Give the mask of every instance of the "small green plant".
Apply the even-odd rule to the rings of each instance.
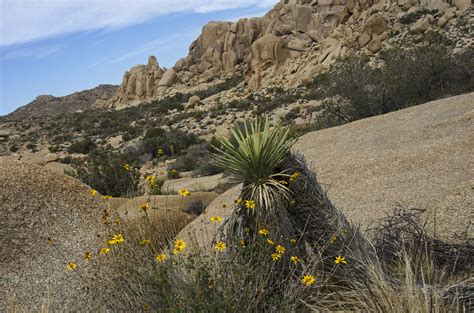
[[[217,152],[212,156],[216,164],[226,171],[234,175],[236,182],[243,183],[242,196],[246,209],[241,211],[244,222],[239,226],[240,232],[246,227],[251,227],[252,231],[256,231],[258,222],[262,221],[267,214],[280,215],[271,209],[278,208],[281,201],[289,198],[289,190],[283,182],[289,176],[281,171],[281,164],[284,158],[289,152],[296,140],[289,135],[289,131],[278,126],[271,130],[268,116],[264,120],[258,117],[253,123],[245,124],[243,130],[237,127],[231,130],[231,137],[235,143],[220,134],[216,135],[219,144],[213,147]]]
[[[68,153],[72,154],[73,153],[83,154],[87,154],[93,150],[97,147],[95,143],[92,139],[88,138],[85,139],[74,143],[68,148]]]
[[[108,195],[116,197],[129,197],[135,195],[138,191],[139,171],[131,165],[133,160],[130,160],[127,154],[114,153],[101,150],[95,150],[90,153],[86,163],[82,160],[72,160],[71,166],[75,169],[75,173],[69,173],[83,182],[103,195]]]

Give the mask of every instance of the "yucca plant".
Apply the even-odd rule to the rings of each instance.
[[[280,169],[282,162],[296,141],[296,138],[291,137],[288,129],[282,128],[280,124],[271,129],[269,118],[257,118],[251,123],[245,123],[240,127],[235,127],[230,130],[230,138],[216,134],[217,143],[214,147],[213,159],[216,165],[233,174],[236,181],[243,184],[242,195],[242,202],[237,213],[239,233],[242,234],[243,229],[247,227],[254,231],[258,224],[264,222],[270,213],[275,217],[281,216],[282,218],[287,215],[282,213],[283,203],[290,200],[290,191],[287,186],[289,175]]]

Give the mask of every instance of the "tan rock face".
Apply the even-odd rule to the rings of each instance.
[[[388,37],[389,29],[402,25],[394,17],[398,15],[400,19],[403,11],[414,12],[423,8],[445,12],[449,11],[450,4],[444,0],[425,0],[415,6],[412,1],[401,0],[391,3],[380,0],[281,0],[264,17],[239,20],[235,22],[211,22],[204,26],[201,34],[190,46],[188,56],[177,61],[173,68],[163,73],[154,57],[149,57],[148,64],[135,67],[125,73],[118,97],[112,102],[119,106],[164,96],[177,91],[184,92],[195,86],[208,86],[217,80],[237,75],[245,75],[244,86],[251,90],[256,90],[267,85],[281,83],[280,77],[291,75],[285,81],[287,86],[295,86],[306,80],[308,73],[315,73],[316,69],[327,68],[337,60],[346,58],[358,49],[364,48],[376,54],[382,47],[382,43]],[[435,22],[433,17],[424,16],[412,26],[411,33],[423,33],[431,24],[443,26],[453,17],[451,12]],[[287,68],[282,67],[290,58],[294,60],[300,57],[308,57],[308,52],[318,51],[302,66],[297,67],[287,64]],[[470,0],[457,0],[453,4],[458,12],[465,10]]]
[[[432,102],[395,112],[308,134],[300,138],[294,149],[302,153],[310,164],[314,164],[314,169],[321,184],[330,187],[328,191],[332,201],[346,216],[364,229],[378,219],[382,218],[398,203],[411,208],[426,209],[427,229],[433,232],[433,223],[436,214],[436,232],[439,237],[449,240],[456,240],[454,232],[461,234],[468,230],[468,236],[472,237],[472,226],[468,228],[474,217],[473,207],[474,199],[472,169],[474,165],[474,160],[471,156],[474,146],[472,138],[474,127],[472,120],[474,113],[473,109],[474,93],[463,95]]]
[[[33,165],[0,158],[0,235],[1,239],[0,272],[2,279],[0,286],[0,307],[6,308],[14,304],[23,311],[28,312],[40,311],[40,306],[46,302],[50,311],[74,311],[80,308],[85,311],[102,310],[101,305],[107,305],[108,297],[106,287],[101,290],[103,283],[104,267],[94,266],[82,259],[85,251],[92,251],[95,257],[109,231],[101,222],[102,211],[107,209],[106,203],[99,195],[93,196],[88,193],[89,188],[70,177]],[[66,270],[66,262],[77,262],[81,277]],[[52,239],[54,247],[49,244],[48,238]]]

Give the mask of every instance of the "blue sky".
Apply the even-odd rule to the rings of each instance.
[[[124,71],[137,64],[145,64],[149,55],[156,55],[160,65],[170,67],[180,58],[186,56],[190,44],[200,33],[202,26],[210,21],[223,20],[236,20],[242,17],[263,16],[278,0],[132,0],[0,0],[0,115],[4,115],[33,100],[37,95],[48,94],[62,96],[78,91],[92,88],[101,83],[120,84]]]

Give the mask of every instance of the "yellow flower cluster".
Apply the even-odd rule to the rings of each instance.
[[[158,185],[157,186],[156,176],[152,175],[147,175],[149,176],[146,176],[145,180],[149,183],[151,187],[157,187]]]
[[[124,242],[125,240],[122,234],[115,234],[108,242],[107,240],[107,244],[110,245],[120,244]]]
[[[160,263],[163,262],[165,262],[167,260],[167,256],[164,254],[159,254],[155,256],[155,260]]]
[[[219,251],[221,251],[225,250],[226,246],[226,244],[224,242],[220,241],[219,241],[215,244],[214,248]]]
[[[145,246],[149,245],[151,242],[152,241],[148,239],[144,239],[140,241],[140,245]]]
[[[255,207],[255,202],[252,200],[245,200],[245,207],[248,209],[254,209]]]
[[[127,163],[126,162],[123,166],[123,167],[126,171],[130,171],[130,169],[131,169],[129,164]]]
[[[148,202],[145,203],[140,206],[140,209],[144,211],[145,213],[150,207],[150,206]]]
[[[105,255],[109,253],[110,251],[110,249],[106,247],[105,247],[103,248],[99,251],[100,256],[101,255]]]
[[[315,277],[311,275],[305,275],[302,280],[302,283],[308,286],[312,285],[315,281]]]
[[[222,218],[219,216],[214,216],[210,218],[210,221],[214,222],[218,222],[222,221]]]
[[[266,229],[260,229],[258,232],[259,234],[263,236],[267,236],[269,233],[270,232]]]
[[[68,264],[67,262],[67,269],[70,271],[74,270],[75,268],[76,270],[77,264],[73,262],[69,262]]]
[[[177,254],[184,250],[186,246],[186,244],[183,240],[179,239],[177,239],[174,244],[173,253],[176,254]]]
[[[335,262],[336,265],[343,264],[347,264],[347,260],[346,262],[345,257],[337,256],[334,262]]]
[[[94,196],[98,193],[97,190],[93,189],[91,189],[90,188],[89,193]]]
[[[189,196],[190,195],[192,194],[185,188],[182,188],[178,190],[179,194],[185,197]]]
[[[300,174],[301,173],[296,172],[294,173],[290,176],[289,182],[291,183],[294,182],[299,178]]]
[[[297,256],[292,256],[290,259],[290,261],[294,263],[295,265],[299,263],[300,262],[300,258]]]

